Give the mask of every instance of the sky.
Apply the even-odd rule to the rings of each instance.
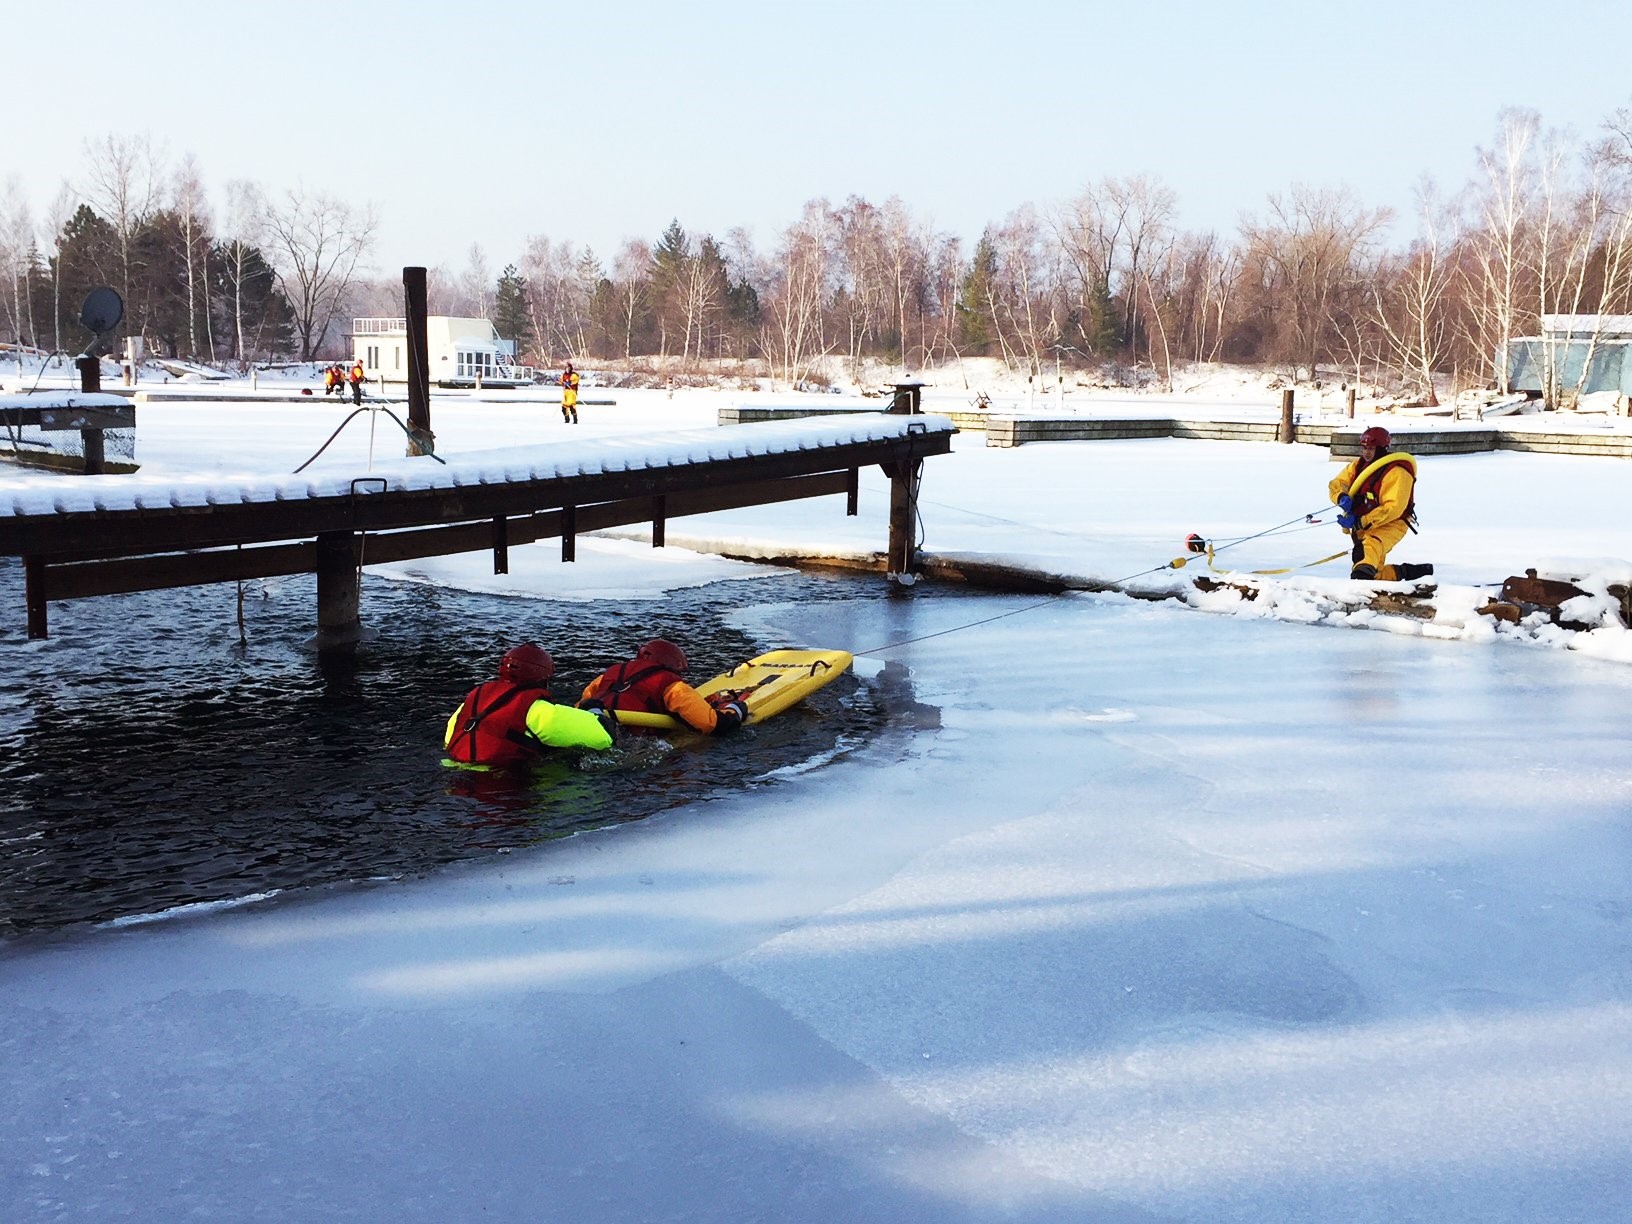
[[[1314,576],[1275,583],[1285,599],[1134,600],[1120,595],[887,597],[881,580],[857,576],[851,599],[766,603],[738,566],[731,622],[760,644],[851,648],[864,700],[885,714],[877,734],[795,769],[641,820],[417,877],[282,896],[0,946],[0,1217],[9,1220],[731,1220],[956,1222],[1495,1224],[1619,1219],[1632,1192],[1631,772],[1624,752],[1632,631],[1610,626],[1575,636],[1478,618],[1460,594],[1527,563],[1597,581],[1632,570],[1623,460],[1507,452],[1422,459],[1422,529],[1399,552],[1441,564],[1445,599],[1432,623],[1353,609],[1347,580]],[[1322,503],[1334,465],[1323,447],[1165,439],[987,448],[976,431],[926,463],[921,505],[926,550],[1098,573],[1161,564],[1187,530],[1242,535]],[[441,454],[480,480],[499,444],[531,464],[680,426],[711,438],[721,391],[620,392],[567,429],[549,404],[525,397],[438,396],[432,406]],[[137,456],[181,489],[287,472],[347,409],[313,404],[143,404]],[[884,540],[888,482],[867,469],[856,519],[833,497],[671,521],[659,587],[720,580],[719,561],[677,545],[873,552]],[[549,600],[575,590],[653,596],[651,551],[595,537],[565,566],[552,543],[514,548],[502,580],[484,554],[395,568],[398,576]],[[1327,550],[1337,530],[1327,522],[1238,549],[1241,568]],[[369,470],[368,432],[356,423],[322,459],[325,480]],[[15,476],[99,488],[126,477]],[[7,651],[95,649],[61,637]],[[754,729],[706,751],[751,752]],[[1625,420],[1581,418],[1580,430],[1625,430]],[[119,603],[92,601],[116,633]]]
[[[1295,184],[1352,188],[1362,203],[1407,211],[1424,174],[1452,190],[1472,175],[1475,146],[1491,143],[1502,107],[1534,107],[1547,123],[1587,135],[1632,98],[1624,77],[1523,60],[1538,14],[1533,4],[1386,0],[1363,7],[1282,2],[1109,4],[1093,0],[1019,0],[1002,6],[839,1],[812,8],[730,0],[701,4],[536,5],[498,0],[467,10],[423,2],[278,3],[277,9],[159,0],[141,8],[93,0],[67,8],[20,4],[4,20],[9,44],[32,52],[10,58],[6,76],[15,96],[46,100],[35,123],[12,124],[0,146],[0,182],[19,174],[39,219],[64,179],[83,179],[86,140],[146,134],[174,160],[193,153],[219,207],[230,179],[253,179],[276,193],[300,185],[380,209],[373,265],[385,276],[408,264],[462,269],[476,244],[495,273],[536,235],[592,247],[608,264],[626,238],[652,244],[672,218],[696,234],[746,227],[763,250],[812,198],[903,198],[916,214],[968,242],[1024,203],[1051,208],[1107,176],[1153,175],[1175,190],[1184,227],[1225,231]],[[1632,10],[1616,0],[1582,0],[1567,16],[1588,35],[1547,40],[1553,49],[1632,43]]]

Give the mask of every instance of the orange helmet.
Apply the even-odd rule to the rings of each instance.
[[[653,639],[644,644],[637,653],[637,659],[645,660],[678,675],[684,674],[689,665],[687,657],[680,647],[666,639]]]
[[[553,659],[545,649],[536,643],[526,642],[513,648],[504,654],[499,665],[499,678],[522,687],[543,688],[553,675],[554,669]]]
[[[1380,451],[1385,450],[1391,445],[1391,436],[1388,430],[1380,426],[1373,426],[1366,429],[1360,436],[1360,446],[1365,447],[1374,447]]]

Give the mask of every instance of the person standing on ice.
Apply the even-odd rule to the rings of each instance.
[[[653,639],[642,646],[634,659],[608,667],[585,688],[579,703],[581,708],[631,711],[670,715],[698,732],[718,736],[737,730],[747,718],[746,704],[731,698],[707,699],[682,678],[689,665],[683,649],[666,639]]]
[[[577,401],[580,378],[569,359],[560,380],[562,391],[562,411],[564,423],[578,423]]]
[[[1433,574],[1432,564],[1385,564],[1387,554],[1415,527],[1414,490],[1417,461],[1408,454],[1391,452],[1391,434],[1380,426],[1371,426],[1360,435],[1360,457],[1349,464],[1329,483],[1329,496],[1339,509],[1338,524],[1353,537],[1351,578],[1358,580],[1412,580]]]
[[[360,406],[361,402],[363,385],[366,375],[363,363],[360,358],[355,360],[349,374],[349,378],[354,404]]]
[[[614,716],[552,703],[547,685],[555,670],[552,656],[541,646],[531,641],[514,647],[501,658],[497,679],[476,685],[450,717],[445,730],[446,764],[479,769],[525,769],[559,749],[603,750],[612,748],[617,725]]]

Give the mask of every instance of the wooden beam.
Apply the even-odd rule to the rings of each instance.
[[[41,618],[47,601],[318,572],[318,552],[313,540],[255,547],[53,562],[31,557],[24,570],[36,575]],[[396,532],[369,534],[360,541],[362,564],[371,565],[493,549],[499,528],[497,519]],[[670,514],[691,515],[846,492],[851,473],[836,471],[779,482],[756,482],[665,498]],[[650,521],[653,499],[629,499],[577,508],[577,533]],[[563,535],[561,510],[551,510],[502,520],[506,548]]]
[[[43,567],[44,598],[60,600],[317,572],[316,543],[308,541],[264,547],[50,564]],[[369,540],[368,559],[373,561],[373,540]]]
[[[337,530],[376,532],[533,513],[542,510],[637,498],[669,497],[669,517],[694,512],[678,509],[676,502],[724,486],[779,481],[877,463],[908,464],[924,456],[949,452],[950,435],[921,433],[885,440],[680,466],[450,488],[386,491],[359,498],[345,495],[277,501],[0,517],[0,555],[54,555],[99,551],[129,555],[302,539]]]

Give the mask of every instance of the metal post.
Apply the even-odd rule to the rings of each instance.
[[[429,395],[428,311],[426,269],[422,267],[405,267],[403,271],[408,359],[408,424],[410,436],[407,453],[410,457],[433,453],[435,439],[431,427]]]
[[[1295,422],[1293,410],[1294,392],[1293,388],[1285,388],[1282,395],[1281,416],[1278,440],[1284,443],[1291,443],[1295,441]]]

